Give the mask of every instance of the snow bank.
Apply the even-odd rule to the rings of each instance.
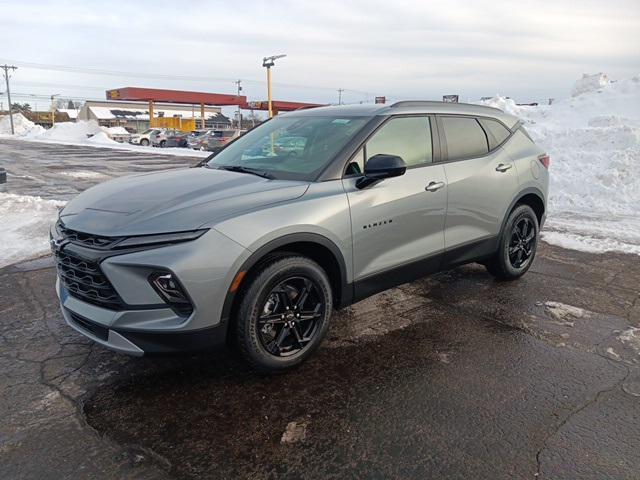
[[[551,156],[549,212],[547,226],[543,235],[546,241],[566,247],[593,252],[620,251],[640,254],[640,137],[640,76],[617,82],[609,81],[604,74],[582,77],[573,88],[574,96],[547,106],[517,106],[512,100],[497,97],[485,102],[521,118],[526,128],[539,145],[543,146]]]
[[[25,135],[31,132],[35,134],[46,131],[43,127],[37,125],[29,120],[20,113],[16,113],[11,116],[13,117],[14,129],[16,135]],[[11,119],[9,115],[0,117],[0,134],[11,134]]]
[[[92,135],[98,134],[103,131],[96,121],[66,122],[57,123],[51,128],[43,132],[39,132],[34,134],[28,133],[24,135],[30,139],[40,140],[44,141],[49,140],[60,142],[79,142],[84,143]]]
[[[582,78],[575,82],[571,95],[573,97],[580,95],[584,93],[597,91],[609,84],[608,76],[602,73],[590,75],[584,73]]]
[[[39,197],[27,196],[4,193],[0,193],[0,217],[2,221],[2,240],[3,250],[0,259],[0,268],[24,259],[31,258],[45,254],[49,251],[48,234],[49,227],[57,218],[58,208],[62,207],[66,202],[54,200],[46,200]]]
[[[10,138],[39,142],[107,147],[115,149],[171,155],[202,157],[208,156],[211,152],[202,152],[194,150],[181,148],[168,148],[164,149],[121,143],[112,140],[108,135],[124,135],[129,133],[122,127],[100,127],[96,121],[59,122],[49,129],[37,125],[18,113],[14,115],[14,125],[16,134]],[[0,118],[0,135],[11,135],[9,116]]]

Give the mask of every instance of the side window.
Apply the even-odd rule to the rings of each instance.
[[[467,117],[452,117],[441,117],[445,136],[448,155],[448,160],[455,160],[481,156],[487,154],[489,150],[487,136],[476,119]]]
[[[494,149],[501,144],[510,136],[510,132],[507,128],[497,121],[488,119],[478,119],[478,120],[486,132],[488,137],[490,150]]]
[[[433,162],[430,122],[429,117],[402,117],[389,120],[369,139],[365,146],[366,160],[377,154],[387,154],[400,156],[409,167]]]

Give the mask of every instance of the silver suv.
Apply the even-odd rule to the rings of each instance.
[[[142,174],[114,180],[93,187],[68,203],[50,234],[58,271],[57,290],[67,324],[106,347],[133,355],[190,350],[233,343],[248,362],[261,371],[280,371],[300,363],[316,350],[328,330],[332,311],[394,286],[457,265],[479,261],[498,279],[517,279],[531,267],[546,209],[549,157],[535,145],[516,118],[490,107],[434,102],[400,102],[392,105],[323,107],[280,115],[238,138],[196,168]]]

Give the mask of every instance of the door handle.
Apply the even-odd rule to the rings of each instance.
[[[444,187],[445,183],[443,182],[439,182],[431,181],[425,188],[425,190],[430,192],[434,192],[438,190],[443,187]]]
[[[503,172],[503,173],[512,168],[512,164],[507,164],[499,163],[495,170],[499,172]]]

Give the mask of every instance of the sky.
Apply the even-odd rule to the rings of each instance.
[[[133,86],[229,93],[235,93],[235,80],[242,80],[243,92],[251,100],[267,99],[263,56],[286,53],[273,69],[274,99],[337,104],[340,88],[344,103],[367,102],[384,95],[389,101],[405,99],[440,99],[443,94],[457,94],[465,101],[501,93],[524,103],[568,96],[574,81],[584,73],[606,72],[610,78],[626,78],[640,74],[640,0],[554,1],[370,1],[161,1],[1,1],[0,62],[20,67],[11,76],[13,100],[45,108],[52,93],[80,99],[104,99],[106,89]]]

